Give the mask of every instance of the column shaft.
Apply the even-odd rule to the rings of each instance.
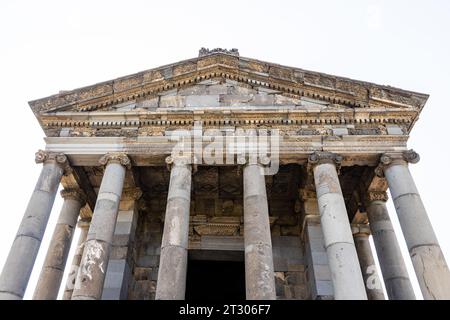
[[[156,293],[155,299],[166,300],[182,300],[185,298],[187,265],[187,254],[189,230],[189,221],[192,172],[191,165],[175,162],[172,166],[170,176],[170,180],[162,241]]]
[[[0,300],[15,300],[22,299],[26,289],[45,230],[51,211],[59,184],[63,173],[63,168],[54,160],[45,162],[19,228],[0,277]]]
[[[265,182],[265,178],[263,174],[263,167],[256,164],[250,164],[245,166],[243,171],[244,187],[244,229],[245,263],[246,298],[250,300],[261,300],[276,299],[272,246],[268,207]]]
[[[78,225],[80,229],[80,233],[75,253],[73,257],[70,270],[67,278],[65,290],[63,296],[63,300],[71,300],[73,292],[74,287],[78,273],[85,246],[85,241],[86,241],[89,229],[89,223],[85,223],[84,221],[80,221]]]
[[[376,269],[375,261],[373,256],[369,241],[369,233],[359,232],[362,230],[357,230],[354,234],[354,239],[355,245],[357,252],[362,274],[364,281],[368,300],[385,300],[383,291],[378,273]],[[355,227],[355,229],[366,228],[368,232],[368,226]]]
[[[104,281],[109,258],[121,195],[123,187],[126,169],[122,164],[109,161],[106,167],[98,195],[92,219],[87,238],[83,255],[72,296],[72,300],[97,300],[101,298]]]
[[[57,297],[72,240],[74,230],[80,210],[84,202],[81,197],[75,194],[78,191],[72,191],[74,194],[65,196],[69,191],[64,189],[62,194],[65,198],[49,247],[40,276],[33,297],[34,300],[55,300]]]
[[[365,300],[367,297],[358,259],[353,239],[349,221],[335,165],[332,163],[325,162],[314,166],[314,176],[321,220],[327,254],[333,282],[335,300]]]
[[[414,292],[401,252],[394,229],[392,224],[384,201],[376,200],[369,202],[366,206],[367,214],[371,231],[384,281],[387,293],[390,300],[416,300]]]
[[[419,194],[407,165],[406,161],[396,161],[385,167],[384,171],[398,216],[401,227],[407,244],[412,261],[424,299],[450,299],[450,272],[434,232]]]

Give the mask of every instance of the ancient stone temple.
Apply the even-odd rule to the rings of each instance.
[[[65,287],[64,299],[308,299],[416,299],[398,244],[404,237],[424,299],[450,299],[450,273],[408,167],[419,160],[419,155],[407,147],[408,137],[428,97],[424,94],[241,57],[237,50],[201,49],[198,57],[29,102],[45,134],[45,149],[36,152],[36,159],[43,167],[0,277],[0,299],[22,299],[28,283],[59,185],[64,202],[53,235],[34,295],[34,299],[56,299],[61,286]],[[386,206],[389,188],[404,235],[395,235]],[[75,256],[67,257],[76,227],[80,229]],[[70,269],[67,283],[61,283],[66,267]],[[375,259],[380,263],[382,275],[377,275]],[[376,249],[372,251],[368,240],[371,235]],[[387,296],[383,293],[381,281],[385,284]]]

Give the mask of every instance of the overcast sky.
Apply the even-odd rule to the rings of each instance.
[[[2,151],[0,158],[0,192],[2,207],[2,218],[0,226],[0,269],[4,263],[42,166],[34,164],[34,153],[40,148],[44,148],[43,132],[26,102],[66,90],[88,85],[197,56],[201,47],[238,48],[241,56],[398,87],[431,95],[411,134],[409,146],[421,154],[421,162],[411,166],[411,170],[446,258],[450,262],[449,206],[447,201],[450,195],[449,146],[448,133],[450,113],[448,103],[450,68],[450,1],[297,1],[131,1],[35,1],[1,0],[0,5],[0,86],[3,110],[0,128]],[[58,195],[25,298],[31,298],[62,201]],[[416,291],[420,295],[393,206],[389,203],[390,215],[395,225]]]

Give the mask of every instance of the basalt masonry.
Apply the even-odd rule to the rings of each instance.
[[[420,156],[407,146],[409,135],[428,98],[425,94],[242,57],[237,49],[201,48],[198,57],[28,102],[45,134],[45,149],[36,152],[36,162],[44,165],[0,277],[0,299],[23,299],[59,185],[63,187],[64,203],[34,295],[34,299],[56,299],[61,285],[65,288],[63,299],[85,300],[222,299],[285,299],[306,300],[355,299],[359,300],[416,299],[400,250],[400,242],[406,242],[424,299],[450,299],[450,273],[409,168]],[[386,205],[388,188],[393,198],[403,235],[395,234]],[[75,257],[67,257],[72,240],[77,242]],[[66,283],[61,283],[65,268],[71,269]],[[79,239],[72,239],[75,228],[81,228]],[[372,235],[375,251],[368,242]],[[381,273],[374,266],[378,259]]]

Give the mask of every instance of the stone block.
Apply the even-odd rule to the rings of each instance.
[[[329,297],[334,295],[333,286],[331,281],[327,280],[318,280],[320,281],[316,281],[316,289],[317,287],[316,295],[319,296]]]
[[[141,101],[137,103],[136,107],[139,108],[147,109],[152,110],[156,109],[158,107],[159,99],[160,98],[157,97],[153,98]]]
[[[134,269],[134,279],[138,281],[143,280],[152,280],[151,278],[151,274],[152,268],[136,267]]]
[[[401,127],[397,125],[386,125],[387,133],[390,135],[402,135],[404,134]]]
[[[237,85],[230,87],[229,91],[231,95],[242,96],[247,96],[247,98],[251,95],[256,95],[257,93],[258,92],[254,89],[250,87],[245,87],[241,85]]]
[[[292,98],[277,94],[274,95],[275,99],[274,104],[277,105],[299,105],[301,104],[301,100],[300,99]]]
[[[149,256],[140,256],[137,261],[136,264],[141,267],[154,267],[159,265],[159,255],[153,255]]]
[[[332,128],[333,134],[337,136],[348,135],[348,129],[345,127],[339,127],[337,128]]]
[[[214,85],[208,86],[207,91],[208,89],[208,94],[213,95],[228,94],[228,90],[229,88],[227,85],[223,84],[217,84],[219,85]]]
[[[252,99],[252,96],[244,95],[236,95],[228,94],[226,95],[220,95],[220,103],[225,106],[247,106]]]
[[[160,99],[159,103],[159,107],[162,108],[171,108],[169,107],[181,108],[185,107],[186,102],[186,98],[183,96],[162,96]]]
[[[304,273],[302,272],[286,272],[285,275],[286,279],[286,283],[290,285],[295,285],[304,284]]]
[[[124,222],[118,221],[116,224],[114,235],[127,235],[129,236],[132,230],[132,222]]]
[[[189,96],[186,96],[186,107],[215,107],[219,106],[219,95],[193,95]]]
[[[278,246],[279,247],[295,247],[300,248],[301,244],[300,238],[296,236],[272,236],[272,246],[274,247]]]
[[[297,263],[293,263],[288,260],[287,265],[287,270],[290,271],[299,271],[301,272],[305,271],[305,267],[304,264]]]
[[[249,104],[251,105],[260,106],[269,106],[274,105],[275,101],[275,99],[273,95],[261,94],[256,94],[250,102],[249,100]]]
[[[294,294],[293,287],[289,285],[284,285],[284,297],[287,299],[292,299],[294,298]]]
[[[103,288],[103,290],[101,300],[120,300],[121,298],[121,288]]]
[[[118,247],[113,247],[113,250],[112,248],[110,258],[112,259],[123,260],[121,259],[125,260],[127,259],[129,250],[128,246],[120,246]]]
[[[182,88],[178,89],[178,94],[181,95],[187,96],[192,95],[206,95],[207,93],[207,86],[205,85],[194,85],[196,86],[185,87],[187,88]]]
[[[326,248],[325,250],[324,240],[323,239],[319,239],[311,238],[308,242],[308,247],[310,248],[311,252],[325,252]]]
[[[306,299],[308,295],[308,291],[306,286],[304,285],[294,285],[293,287],[294,295],[295,299],[301,300],[305,300]]]
[[[328,258],[326,252],[311,252],[312,263],[315,265],[328,265]]]
[[[115,234],[113,240],[113,245],[114,247],[127,246],[130,244],[130,235],[128,234]]]
[[[323,238],[324,238],[322,229],[320,225],[310,225],[308,224],[306,228],[307,230],[307,232],[308,238],[312,240],[313,239],[316,241],[322,241],[323,243]]]
[[[328,265],[315,265],[313,266],[314,270],[314,274],[316,281],[325,280],[325,281],[330,280],[331,282],[331,273]]]

